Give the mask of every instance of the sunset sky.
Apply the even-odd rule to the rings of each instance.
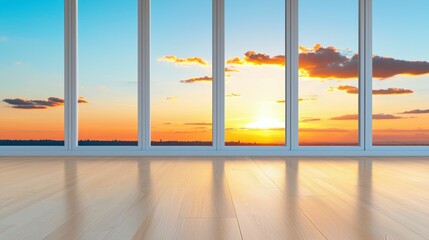
[[[358,71],[358,65],[341,67],[341,61],[348,61],[341,58],[351,58],[358,50],[358,1],[333,0],[329,1],[301,0],[299,4],[299,39],[300,51],[299,65],[300,69],[299,86],[299,129],[299,141],[300,145],[329,145],[333,144],[358,145],[358,120],[333,120],[333,118],[346,115],[358,115],[358,94],[346,94],[336,89],[342,85],[358,87],[357,75]]]
[[[78,135],[80,140],[119,140],[138,141],[138,123],[137,64],[138,50],[137,33],[137,0],[111,0],[107,2],[103,0],[79,0],[78,17],[78,94],[88,99],[89,104],[79,104],[79,130]]]
[[[63,0],[34,1],[18,0],[3,0],[0,4],[0,139],[46,139],[63,140],[64,108]],[[226,141],[244,144],[285,145],[285,0],[258,1],[254,0],[225,0],[225,109]],[[151,141],[212,141],[212,2],[208,0],[190,0],[178,1],[159,0],[151,2],[151,97]],[[304,145],[358,145],[358,56],[358,0],[333,0],[329,1],[299,0],[299,129],[299,144]],[[138,137],[137,125],[137,0],[128,0],[81,0],[79,4],[78,93],[81,97],[79,102],[79,139],[136,141]],[[400,1],[374,0],[373,52],[374,70],[373,86],[374,128],[373,136],[375,145],[406,145],[429,144],[429,51],[427,47],[429,35],[421,32],[428,29],[427,13],[429,2],[422,0],[404,5]]]
[[[411,61],[423,61],[418,63],[403,62],[395,65],[395,69],[399,71],[409,69],[405,75],[385,76],[376,73],[388,68],[374,60],[374,72],[373,89],[380,89],[398,88],[412,91],[412,93],[395,95],[373,95],[373,113],[383,113],[393,115],[394,119],[373,121],[373,141],[375,145],[392,145],[397,144],[402,145],[429,144],[429,50],[427,46],[429,41],[429,22],[427,16],[429,8],[429,2],[424,0],[413,0],[411,4],[404,4],[400,1],[393,2],[386,0],[375,0],[373,8],[374,13],[373,40],[373,53],[377,55]],[[386,11],[385,5],[389,5],[390,10]]]
[[[265,1],[227,0],[225,6],[225,50],[226,68],[233,70],[225,73],[225,91],[226,95],[225,106],[225,142],[235,141],[233,142],[279,145],[285,145],[285,104],[277,101],[285,99],[285,17],[285,2],[281,0]]]
[[[212,4],[210,0],[190,0],[178,1],[160,0],[151,2],[151,77],[150,81],[151,87],[151,141],[212,141],[212,120],[212,90],[211,86],[212,70]]]
[[[37,1],[19,0],[1,0],[0,5],[0,126],[0,139],[48,139],[63,140],[64,110],[60,105],[50,106],[48,98],[53,97],[64,99],[64,12],[64,4],[62,0]],[[27,109],[19,108],[26,104],[13,105],[4,101],[5,99],[40,100],[46,101],[38,106],[45,108],[37,109]],[[35,105],[30,102],[27,106]]]

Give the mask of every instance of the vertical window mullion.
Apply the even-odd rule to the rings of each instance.
[[[285,8],[286,14],[285,13],[286,18],[285,19],[286,23],[285,25],[286,39],[285,43],[286,45],[285,50],[286,48],[285,56],[286,54],[286,73],[285,78],[286,76],[285,93],[286,99],[285,118],[286,116],[285,123],[285,132],[286,130],[285,138],[286,136],[285,142],[288,150],[291,150],[292,142],[292,125],[291,121],[292,117],[292,108],[291,95],[292,91],[291,89],[292,85],[291,82],[292,78],[291,71],[291,63],[290,65],[291,60],[292,40],[292,35],[291,31],[293,22],[292,20],[291,7],[292,5],[291,0],[286,0]]]
[[[138,85],[139,117],[139,142],[141,149],[146,150],[150,145],[150,0],[139,0],[139,10],[138,17],[139,21],[138,25],[139,37],[138,43],[139,47],[138,65],[140,66],[138,71]]]
[[[77,144],[77,70],[77,30],[77,0],[65,0],[65,98],[65,104],[64,102],[65,110],[65,143],[68,150],[72,150],[76,148]]]
[[[290,44],[290,58],[287,65],[290,66],[290,88],[289,93],[290,103],[289,107],[290,117],[290,130],[291,140],[290,144],[291,150],[296,150],[298,147],[298,102],[299,94],[298,61],[298,38],[299,40],[298,31],[298,0],[290,0]]]
[[[213,108],[213,137],[214,147],[218,150],[224,149],[225,143],[224,131],[225,127],[225,101],[225,87],[224,80],[225,82],[224,71],[224,45],[225,40],[224,36],[225,28],[224,24],[225,20],[224,19],[225,17],[224,0],[213,0],[213,74],[214,78],[213,85]]]
[[[70,48],[69,44],[70,40],[70,8],[68,0],[64,0],[64,82],[65,80],[64,89],[64,101],[65,99],[64,108],[64,143],[67,150],[71,149],[70,142],[71,144],[70,120],[70,103],[69,105],[70,99],[70,76],[69,78],[70,72],[70,63],[69,58],[70,52]]]
[[[372,146],[372,0],[361,0],[365,2],[364,7],[364,24],[364,53],[365,68],[364,84],[364,95],[365,99],[363,108],[365,120],[364,119],[365,128],[363,132],[364,136],[360,136],[365,138],[364,143],[365,150],[369,150]]]
[[[366,113],[365,109],[366,95],[366,73],[365,75],[366,63],[365,39],[366,33],[366,18],[365,20],[366,12],[365,8],[366,6],[366,0],[359,0],[359,46],[358,50],[359,56],[359,78],[358,76],[359,101],[359,145],[364,147],[366,144],[366,139],[365,135],[366,127]]]

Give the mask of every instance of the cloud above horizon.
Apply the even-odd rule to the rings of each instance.
[[[225,67],[224,70],[226,72],[239,72],[239,70],[229,67]]]
[[[204,66],[208,66],[208,65],[207,61],[201,58],[197,57],[183,58],[179,58],[175,56],[171,55],[169,56],[163,56],[158,58],[159,61],[171,62],[179,65],[180,64],[195,64]]]
[[[314,101],[318,99],[315,97],[311,97],[309,98],[299,98],[298,100],[299,102],[310,101]],[[283,104],[281,103],[286,103],[286,100],[281,99],[283,100],[276,100],[276,103],[279,103]]]
[[[358,72],[359,58],[358,54],[354,54],[351,58],[344,55],[335,47],[323,47],[319,44],[317,44],[311,49],[303,47],[300,48],[301,52],[299,55],[299,67],[307,72],[309,77],[347,79],[358,77]],[[416,75],[429,74],[429,62],[423,61],[409,61],[379,56],[373,56],[373,78],[384,79],[403,74]]]
[[[203,76],[205,77],[200,77],[192,78],[179,81],[182,83],[187,83],[204,82],[212,82],[213,78],[208,76]]]
[[[384,79],[392,77],[396,75],[404,74],[416,76],[417,75],[423,75],[429,73],[429,62],[425,61],[412,61],[400,60],[388,57],[377,56],[373,56],[373,75],[375,78]]]
[[[285,56],[283,55],[271,56],[267,54],[262,53],[258,53],[254,51],[247,51],[244,55],[244,56],[243,60],[238,57],[237,57],[227,60],[227,64],[236,65],[270,65],[285,66]]]
[[[55,97],[50,97],[46,100],[27,100],[22,98],[8,99],[3,99],[3,102],[8,103],[6,104],[12,105],[11,108],[20,109],[45,109],[54,107],[63,106],[64,104],[64,99],[59,98]],[[82,97],[79,97],[78,102],[79,103],[90,103]]]
[[[425,110],[418,109],[414,109],[416,110],[406,111],[399,114],[427,114],[429,113],[429,109],[423,109]]]
[[[395,95],[410,94],[414,93],[413,91],[409,89],[399,88],[389,88],[387,89],[376,89],[372,91],[372,94],[375,95]],[[358,94],[358,92],[359,92],[357,87],[346,85],[342,85],[336,88],[339,90],[351,94]]]
[[[350,79],[358,77],[359,55],[355,54],[350,57],[347,56],[338,49],[332,46],[324,47],[319,44],[315,44],[311,49],[303,46],[299,46],[299,65],[301,76],[313,78],[330,79],[328,78],[341,79]],[[410,75],[418,75],[429,74],[429,62],[425,61],[414,61],[400,60],[392,58],[379,56],[373,56],[373,77],[383,80],[394,76],[403,74]],[[267,54],[253,51],[247,51],[243,58],[235,57],[227,60],[227,64],[234,65],[248,65],[261,66],[270,65],[285,66],[285,56],[281,55],[271,56]]]
[[[313,48],[307,48],[300,45],[299,62],[299,68],[303,70],[308,77],[325,78],[356,78],[358,74],[358,61],[359,59],[357,55],[350,58],[341,54],[336,48],[332,47],[328,47],[324,48],[320,44],[316,44]]]
[[[78,99],[78,103],[84,103],[85,104],[90,102],[88,101],[83,97],[81,95]]]
[[[322,119],[318,118],[304,117],[303,117],[298,121],[303,122],[312,122],[319,121]]]
[[[372,120],[387,120],[400,119],[403,117],[395,116],[390,114],[386,114],[380,113],[382,114],[373,114],[372,118],[374,119]],[[357,114],[348,114],[346,115],[339,116],[337,117],[333,117],[329,119],[331,120],[357,120],[359,119],[359,115]]]

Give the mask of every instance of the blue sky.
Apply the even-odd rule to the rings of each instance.
[[[299,44],[308,47],[312,47],[315,43],[319,43],[325,47],[333,45],[337,48],[342,49],[351,48],[351,50],[357,51],[357,34],[356,30],[358,30],[358,0],[331,0],[327,1],[309,0],[299,0]]]
[[[64,44],[63,27],[63,1],[59,0],[40,1],[33,1],[17,0],[11,1],[1,0],[0,5],[0,43],[0,80],[4,84],[8,83],[0,89],[1,96],[15,97],[19,94],[26,97],[37,97],[49,95],[48,91],[58,96],[63,96],[63,60],[64,52],[63,48]],[[34,93],[34,89],[43,84],[44,91],[38,93]]]

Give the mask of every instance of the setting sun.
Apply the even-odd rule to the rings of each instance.
[[[279,120],[275,118],[271,118],[261,117],[262,118],[258,118],[257,120],[246,125],[245,126],[246,128],[253,129],[266,129],[283,128],[285,127],[285,123],[280,121]]]

